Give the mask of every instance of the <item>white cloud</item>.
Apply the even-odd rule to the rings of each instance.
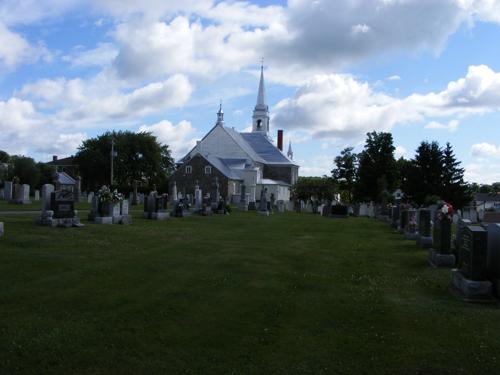
[[[484,142],[483,143],[475,144],[471,146],[471,153],[473,156],[480,157],[496,157],[500,156],[500,146]]]
[[[443,91],[436,93],[416,94],[400,99],[373,90],[368,83],[356,81],[352,76],[333,74],[316,76],[298,89],[294,97],[285,99],[275,106],[274,126],[290,129],[299,129],[308,132],[310,136],[318,138],[338,137],[346,139],[359,138],[369,131],[388,131],[397,124],[403,124],[420,122],[428,118],[445,117],[463,117],[474,114],[482,114],[500,110],[500,73],[496,73],[486,66],[471,66],[465,77],[450,83]],[[428,123],[427,128],[455,131],[459,124],[456,119],[446,125],[435,122]]]
[[[109,43],[99,43],[96,48],[92,49],[85,49],[81,46],[79,46],[71,53],[62,57],[63,61],[69,62],[73,67],[100,66],[105,66],[110,64],[115,59],[118,54],[118,50],[113,44]]]
[[[443,124],[439,122],[435,121],[432,121],[428,123],[425,127],[427,129],[442,130],[446,130],[450,132],[454,132],[458,129],[459,123],[456,119],[451,121],[447,123],[449,124]]]
[[[397,146],[394,153],[395,154],[395,158],[398,159],[402,157],[405,157],[407,153],[407,149],[402,146]]]
[[[9,30],[2,24],[0,19],[0,67],[3,66],[8,69],[12,69],[23,63],[33,63],[40,59],[50,61],[52,57],[48,50],[41,44],[33,46],[21,36]]]
[[[393,75],[389,77],[388,76],[387,80],[392,81],[401,81],[401,77],[398,75]]]
[[[132,90],[120,90],[116,88],[117,83],[104,76],[99,76],[89,82],[79,79],[67,80],[63,78],[52,80],[41,80],[23,87],[20,91],[21,96],[34,99],[40,108],[56,110],[52,115],[57,121],[64,122],[92,123],[135,118],[160,112],[170,108],[181,107],[189,100],[192,91],[192,87],[188,79],[182,75],[175,75],[163,81],[150,83]]]
[[[168,145],[172,151],[173,157],[178,158],[183,156],[196,145],[196,131],[188,121],[182,121],[175,125],[166,120],[150,125],[143,125],[139,128],[139,132],[149,132],[156,136],[160,143]]]

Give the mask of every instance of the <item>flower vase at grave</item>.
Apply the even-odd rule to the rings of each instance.
[[[433,240],[432,247],[429,252],[429,263],[434,267],[452,267],[455,265],[456,259],[455,255],[451,253],[451,238],[452,210],[451,205],[444,204],[442,208],[437,211],[434,223],[433,232]]]

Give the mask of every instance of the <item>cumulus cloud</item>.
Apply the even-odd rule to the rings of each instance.
[[[168,145],[172,151],[174,157],[181,157],[194,147],[196,143],[195,134],[196,136],[196,131],[188,121],[182,121],[175,125],[166,120],[150,125],[143,125],[139,128],[139,132],[149,132],[156,136],[160,143]]]
[[[397,146],[394,153],[395,154],[395,158],[398,159],[402,157],[405,157],[407,153],[407,149],[405,147],[401,146]]]
[[[51,55],[43,44],[35,45],[31,45],[29,42],[19,35],[11,31],[0,22],[0,66],[3,66],[8,69],[12,69],[23,63],[33,63],[40,59],[48,61],[51,59]]]
[[[100,43],[93,49],[86,49],[81,46],[77,46],[71,53],[66,55],[62,57],[63,61],[69,62],[73,67],[102,66],[105,66],[110,64],[115,59],[118,54],[118,50],[113,44],[109,43]]]
[[[494,156],[495,157],[500,156],[500,146],[484,142],[483,143],[475,144],[471,146],[471,152],[473,156],[480,157],[490,157]]]
[[[126,92],[117,89],[112,85],[108,87],[109,81],[100,77],[91,82],[86,82],[80,79],[67,80],[63,78],[52,80],[43,79],[32,84],[25,85],[20,91],[20,95],[34,99],[40,108],[57,110],[53,117],[63,121],[94,122],[135,118],[160,112],[170,108],[181,107],[189,100],[192,91],[192,87],[188,79],[183,75],[175,75],[163,81],[151,83]]]
[[[471,66],[466,76],[448,84],[445,90],[437,93],[414,94],[404,98],[396,98],[374,90],[368,83],[357,81],[353,76],[336,74],[318,75],[298,89],[294,97],[285,99],[278,103],[275,108],[274,126],[292,129],[299,129],[308,132],[310,136],[320,138],[359,138],[370,130],[387,131],[397,124],[413,123],[420,122],[428,118],[445,117],[463,117],[473,114],[481,114],[500,110],[500,75],[486,66]],[[436,122],[428,123],[427,128],[454,131],[458,128],[458,120],[452,120],[447,125]]]
[[[451,121],[447,123],[449,124],[444,124],[436,121],[432,121],[428,123],[425,127],[426,129],[441,130],[446,130],[450,132],[454,132],[458,129],[459,123],[456,119]]]

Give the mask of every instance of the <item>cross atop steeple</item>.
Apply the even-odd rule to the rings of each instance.
[[[222,109],[222,99],[220,100],[220,104],[219,111],[217,113],[217,125],[224,125],[224,113]]]

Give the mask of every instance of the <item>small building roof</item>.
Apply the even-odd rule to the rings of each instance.
[[[259,184],[264,185],[276,185],[287,186],[291,186],[291,185],[283,181],[268,179],[261,179],[259,182]]]
[[[480,193],[476,193],[474,197],[474,200],[477,202],[500,202],[500,194]]]
[[[75,162],[74,161],[74,157],[72,156],[70,157],[64,158],[51,161],[51,162],[46,163],[47,165],[58,166],[76,166]]]
[[[62,185],[74,185],[76,184],[76,180],[74,179],[66,173],[64,172],[56,172],[57,177],[57,181]]]

